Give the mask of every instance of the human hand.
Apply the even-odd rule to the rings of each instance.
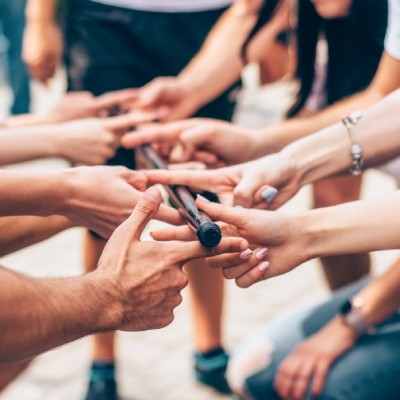
[[[77,163],[91,165],[97,165],[102,164],[114,155],[120,144],[120,137],[127,130],[151,117],[140,113],[132,113],[106,118],[89,118],[68,122],[47,128],[49,133],[49,142],[53,147],[53,151],[54,155],[65,159],[73,163]]]
[[[111,328],[132,331],[140,331],[165,327],[173,321],[173,310],[181,303],[182,299],[180,292],[187,284],[187,278],[181,267],[190,260],[220,254],[241,251],[247,247],[247,243],[244,239],[232,238],[223,238],[219,245],[213,248],[207,248],[201,245],[198,241],[184,242],[175,241],[162,243],[149,241],[140,241],[140,236],[147,224],[156,214],[161,201],[161,193],[155,188],[149,188],[140,199],[132,214],[122,225],[117,228],[107,244],[99,261],[98,270],[94,273],[105,275],[107,281],[113,283],[111,291],[117,297],[118,311],[114,312],[116,320]]]
[[[343,322],[340,318],[336,318],[318,332],[298,345],[295,349],[280,365],[275,378],[275,388],[277,392],[282,399],[295,400],[305,399],[310,385],[313,398],[318,398],[322,393],[329,370],[332,364],[340,357],[355,345],[357,338],[354,332],[347,326]]]
[[[23,52],[22,56],[31,76],[43,83],[47,83],[54,75],[61,62],[63,50],[63,41],[61,32],[58,26],[54,22],[34,21],[28,21],[25,28],[23,42]]]
[[[290,217],[283,213],[259,210],[234,208],[206,201],[203,197],[198,196],[197,203],[198,207],[213,219],[228,224],[222,226],[222,233],[229,232],[230,235],[245,238],[254,249],[251,253],[247,250],[242,254],[224,255],[207,259],[207,264],[212,268],[221,268],[226,279],[234,279],[239,287],[246,288],[257,282],[288,272],[310,258],[307,252],[307,237],[303,233],[303,224],[300,217]],[[167,228],[155,230],[151,234],[155,240],[190,240],[192,234],[190,227],[183,226],[173,229]]]
[[[116,110],[125,111],[126,109],[123,105],[124,102],[135,96],[135,89],[126,89],[119,91],[111,92],[95,97],[92,93],[85,91],[72,92],[65,94],[59,103],[45,115],[42,118],[45,123],[57,123],[84,118],[99,117],[107,117]],[[145,121],[152,121],[156,117],[153,113],[147,112],[135,111],[136,116],[142,115]]]
[[[183,80],[176,77],[160,77],[153,80],[141,88],[137,90],[137,99],[130,105],[132,107],[155,112],[162,121],[173,121],[189,117],[195,113],[200,107],[196,94]]]
[[[213,170],[199,171],[177,170],[172,171],[160,170],[151,170],[145,172],[150,183],[173,184],[186,185],[201,190],[213,190],[218,196],[226,198],[233,194],[232,204],[246,207],[275,209],[287,201],[299,190],[300,186],[295,162],[284,153],[280,152],[257,160],[233,166]]]
[[[97,167],[81,167],[69,169],[61,172],[60,187],[64,188],[64,195],[58,204],[53,205],[55,209],[54,214],[64,215],[76,225],[87,227],[105,238],[109,237],[117,226],[121,224],[131,213],[140,196],[142,191],[146,189],[147,181],[144,174],[136,171],[131,171],[123,167],[110,167],[101,166]],[[178,212],[162,204],[155,218],[174,224],[179,224],[183,222]]]
[[[212,119],[198,118],[191,119],[163,124],[156,124],[144,125],[134,132],[126,134],[122,139],[122,145],[127,148],[135,148],[145,144],[157,144],[162,145],[166,144],[170,145],[179,142],[185,151],[172,150],[169,157],[169,162],[186,162],[190,160],[194,160],[203,162],[209,166],[214,166],[219,163],[228,164],[235,164],[247,161],[252,159],[256,152],[256,142],[252,133],[248,129],[226,122]]]

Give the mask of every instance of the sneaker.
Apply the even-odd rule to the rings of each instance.
[[[90,372],[88,387],[86,395],[84,399],[87,400],[118,400],[117,387],[115,379],[115,367],[113,363],[107,363],[93,362]]]
[[[194,370],[196,379],[201,383],[209,386],[221,393],[227,394],[231,394],[232,392],[226,380],[225,374],[229,357],[222,347],[205,353],[200,353],[196,352],[194,355]]]

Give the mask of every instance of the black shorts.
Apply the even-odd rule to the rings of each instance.
[[[196,54],[210,30],[225,9],[186,13],[162,13],[133,10],[100,4],[89,0],[70,0],[65,26],[66,40],[66,61],[69,91],[87,90],[96,95],[115,90],[142,86],[158,76],[176,76]],[[198,111],[195,116],[213,118],[230,121],[235,108],[234,93],[240,86],[239,81],[219,97]],[[108,162],[109,165],[123,165],[133,169],[135,165],[132,151],[120,149],[115,157]]]

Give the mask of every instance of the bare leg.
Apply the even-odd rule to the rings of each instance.
[[[95,361],[108,362],[113,362],[115,356],[114,349],[114,341],[115,335],[114,331],[109,333],[93,335],[92,359]],[[105,240],[88,232],[85,238],[85,255],[84,264],[86,272],[93,271],[97,267],[98,261],[106,243]]]
[[[196,260],[186,265],[186,271],[188,275],[191,298],[192,317],[193,321],[195,342],[198,351],[203,353],[221,346],[221,325],[223,306],[223,293],[224,283],[221,271],[217,270],[212,270],[206,266],[204,260]]]
[[[225,378],[225,374],[228,360],[228,356],[222,346],[222,332],[221,328],[223,307],[224,281],[221,271],[216,270],[212,270],[205,265],[204,260],[197,260],[190,263],[185,266],[189,277],[191,298],[191,303],[195,342],[197,350],[194,356],[194,370],[198,381],[213,388],[222,393],[230,393],[230,389]]]
[[[355,281],[370,273],[370,258],[368,253],[361,254],[355,254],[325,257],[321,259],[322,266],[326,280],[331,290],[333,290]],[[316,208],[335,205],[359,199],[361,184],[361,177],[346,176],[346,177],[331,178],[314,183],[314,203]]]

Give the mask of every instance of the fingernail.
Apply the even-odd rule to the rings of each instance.
[[[244,209],[245,207],[241,205],[236,205],[233,207],[240,209]]]
[[[268,252],[268,249],[267,248],[263,248],[259,250],[256,254],[256,258],[261,260]]]
[[[273,187],[266,189],[261,193],[261,197],[263,197],[265,201],[270,202],[275,198],[278,192],[279,191],[275,188],[271,188]]]
[[[260,263],[257,268],[261,272],[265,271],[269,266],[271,264],[267,261],[263,261],[265,262]]]
[[[197,194],[197,199],[201,200],[202,201],[207,203],[211,201],[209,200],[203,196],[199,194]]]
[[[252,258],[250,257],[254,254],[253,253],[251,249],[248,249],[244,251],[240,254],[240,259],[244,260],[247,259]]]

